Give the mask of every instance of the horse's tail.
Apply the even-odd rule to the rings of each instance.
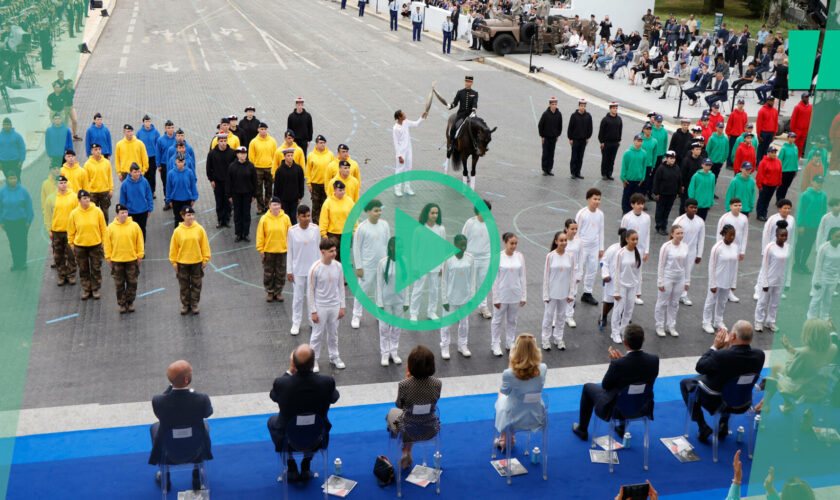
[[[462,162],[461,157],[461,153],[456,141],[456,143],[453,148],[449,159],[451,167],[453,171],[457,171],[461,169],[461,164]]]

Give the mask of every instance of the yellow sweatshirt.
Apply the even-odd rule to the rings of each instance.
[[[57,192],[57,179],[51,175],[48,175],[47,179],[42,183],[40,194],[41,203],[42,207],[45,205],[47,197]]]
[[[171,238],[169,259],[173,266],[177,264],[187,264],[204,263],[209,262],[211,255],[210,247],[207,235],[204,229],[199,223],[195,222],[190,226],[186,226],[182,221],[174,231]]]
[[[277,149],[275,153],[272,168],[272,177],[281,164],[284,160],[284,155],[282,151],[288,147],[284,141]],[[292,147],[296,148],[293,157],[293,161],[304,169],[306,164],[305,156],[302,149],[296,144],[292,142]]]
[[[338,164],[340,160],[336,157],[328,166],[326,172],[326,178],[331,179],[339,174],[339,166]],[[347,160],[350,164],[350,176],[354,177],[360,184],[361,182],[359,167],[357,162],[353,160],[348,156]]]
[[[54,232],[66,232],[67,230],[70,214],[75,208],[79,206],[79,202],[76,193],[68,189],[65,194],[56,193],[51,221],[50,230]]]
[[[268,134],[264,140],[258,134],[251,142],[248,149],[248,159],[253,163],[256,168],[271,168],[274,161],[274,156],[277,149],[277,145],[275,139]]]
[[[142,232],[138,224],[128,217],[125,223],[121,223],[116,219],[108,225],[105,235],[104,244],[104,249],[105,259],[114,262],[129,262],[144,258],[144,242]]]
[[[88,190],[92,193],[113,192],[114,188],[111,165],[109,160],[103,156],[98,162],[92,157],[88,158],[83,168],[87,174],[88,184]]]
[[[355,203],[351,198],[346,195],[340,200],[333,196],[329,197],[324,203],[322,207],[319,223],[320,230],[322,237],[326,237],[327,233],[342,234],[346,220]]]
[[[149,165],[147,152],[144,143],[135,137],[130,142],[124,138],[116,143],[114,154],[114,164],[118,174],[122,173],[129,174],[131,163],[137,163],[140,167],[143,174],[148,170]]]
[[[358,201],[359,195],[359,181],[350,174],[346,179],[340,177],[340,175],[336,175],[329,180],[325,185],[325,190],[328,197],[332,197],[334,193],[334,189],[333,184],[336,180],[340,180],[345,183],[346,196],[349,196],[354,202]]]
[[[306,166],[304,170],[307,184],[325,184],[328,179],[326,176],[327,167],[335,158],[332,152],[326,147],[322,153],[316,149],[309,153]]]
[[[67,229],[68,237],[68,241],[69,245],[86,247],[98,245],[102,243],[107,228],[103,213],[97,206],[91,203],[86,210],[79,206],[71,211],[69,216]]]
[[[228,147],[234,149],[234,150],[240,147],[241,144],[239,138],[235,134],[228,132]],[[218,142],[218,137],[214,137],[213,141],[211,143],[211,150],[217,146]]]
[[[287,232],[291,225],[290,219],[282,209],[276,217],[269,211],[260,218],[256,234],[256,250],[260,252],[279,253],[283,253],[287,252]]]
[[[72,169],[67,163],[64,163],[60,170],[60,175],[65,176],[68,180],[68,191],[72,189],[72,190],[77,192],[81,190],[85,190],[89,191],[88,186],[88,174],[78,162]]]
[[[41,204],[46,230],[50,231],[52,220],[52,215],[55,204],[55,195],[57,192],[57,182],[56,178],[49,174],[47,178],[42,184],[40,195]]]

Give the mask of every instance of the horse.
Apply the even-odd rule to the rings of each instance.
[[[479,158],[485,155],[488,150],[488,146],[492,138],[492,134],[498,127],[490,129],[483,119],[472,115],[468,116],[459,127],[456,133],[453,145],[450,130],[455,124],[457,119],[455,113],[449,117],[446,130],[447,146],[447,151],[451,151],[448,161],[453,170],[457,170],[459,161],[462,168],[463,182],[474,189],[475,185],[476,166]],[[470,156],[472,160],[471,169],[468,173],[467,160]]]

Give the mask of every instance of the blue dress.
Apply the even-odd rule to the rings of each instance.
[[[526,380],[517,379],[511,368],[507,368],[502,375],[502,384],[499,390],[500,394],[495,405],[496,412],[495,425],[497,431],[501,432],[511,425],[518,429],[534,430],[542,426],[545,414],[542,402],[536,403],[523,403],[523,399],[526,394],[541,392],[545,383],[547,367],[545,363],[540,363],[539,368],[539,376]]]

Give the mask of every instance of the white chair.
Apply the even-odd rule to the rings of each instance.
[[[505,468],[507,484],[511,484],[511,463],[513,443],[513,438],[516,433],[528,432],[528,442],[524,451],[524,455],[528,456],[531,451],[531,435],[540,430],[542,437],[541,460],[543,480],[547,480],[548,444],[548,396],[543,392],[525,393],[520,404],[528,407],[539,405],[542,407],[536,410],[542,414],[542,424],[535,427],[526,428],[512,425],[505,429]],[[495,442],[500,436],[494,433],[494,437],[491,454],[491,458],[495,459],[497,455],[497,448]]]

